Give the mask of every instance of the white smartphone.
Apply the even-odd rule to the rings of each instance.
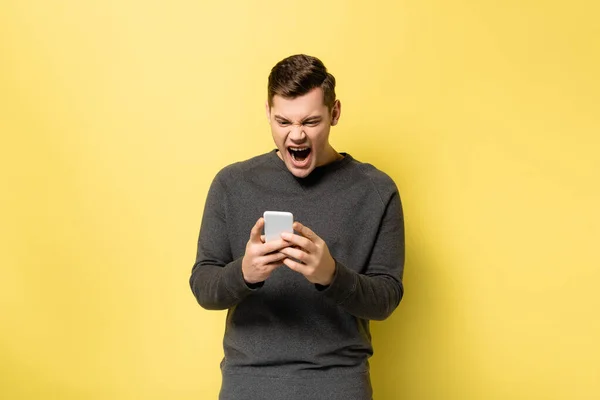
[[[293,215],[291,212],[273,211],[265,211],[263,215],[264,221],[265,242],[267,242],[281,238],[281,233],[286,232],[293,233]]]

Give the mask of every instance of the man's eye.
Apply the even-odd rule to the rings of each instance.
[[[288,126],[290,123],[286,121],[278,121],[279,125],[282,126]]]
[[[320,121],[309,121],[304,123],[305,125],[310,127],[314,127],[318,125]]]

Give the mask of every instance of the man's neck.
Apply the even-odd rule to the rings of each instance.
[[[329,155],[324,162],[316,166],[324,166],[326,165],[342,159],[344,158],[344,156],[331,147],[330,149],[330,153]]]

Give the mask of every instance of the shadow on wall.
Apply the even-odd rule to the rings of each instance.
[[[370,322],[374,346],[374,355],[371,361],[372,378],[375,398],[379,400],[402,398],[411,398],[416,394],[424,395],[428,390],[423,386],[435,384],[429,381],[436,375],[431,372],[441,369],[441,365],[435,365],[439,359],[431,355],[436,353],[435,347],[437,342],[433,335],[437,330],[432,314],[440,313],[441,305],[437,304],[433,292],[437,291],[441,285],[440,278],[436,276],[423,248],[411,247],[407,251],[404,278],[405,292],[403,300],[393,314],[387,320]]]
[[[406,171],[419,171],[421,167],[405,165],[408,161],[399,159],[393,148],[360,148],[359,160],[369,162],[389,174],[395,181],[402,197],[404,214],[406,255],[403,281],[405,288],[404,296],[399,306],[386,321],[371,321],[371,329],[375,353],[371,361],[371,371],[374,390],[374,398],[378,400],[420,399],[472,398],[470,380],[475,377],[466,377],[456,365],[457,356],[462,360],[461,365],[474,361],[472,349],[459,347],[465,341],[466,320],[461,310],[461,288],[452,272],[445,268],[450,258],[457,255],[447,253],[455,250],[442,249],[430,235],[437,229],[426,225],[433,219],[422,217],[432,213],[420,199],[429,198],[438,189],[416,184],[415,179],[425,179],[433,183],[441,181],[442,177],[431,176],[427,177],[405,176]]]

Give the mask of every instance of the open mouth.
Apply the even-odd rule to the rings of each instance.
[[[309,156],[311,152],[311,148],[309,147],[288,147],[288,151],[291,156],[295,162],[301,164],[306,161]]]

